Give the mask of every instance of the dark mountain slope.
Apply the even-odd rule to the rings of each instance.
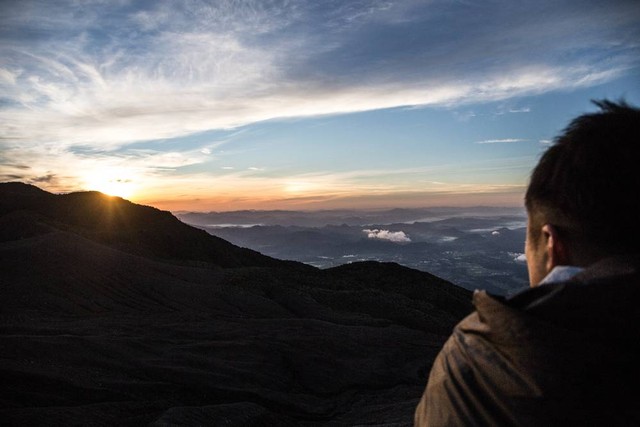
[[[114,311],[122,312],[133,311],[172,311],[188,307],[191,300],[183,301],[186,295],[197,295],[201,304],[214,308],[215,294],[212,285],[221,281],[221,269],[195,269],[135,256],[101,245],[74,234],[57,231],[38,236],[4,243],[0,247],[0,260],[3,272],[2,277],[3,314],[17,315],[27,310],[38,310],[58,314],[81,315]]]
[[[283,263],[248,249],[239,248],[221,239],[183,223],[168,212],[145,206],[134,204],[121,198],[109,196],[96,192],[85,192],[56,195],[42,191],[36,187],[20,183],[0,183],[0,217],[17,211],[30,213],[33,222],[26,227],[25,236],[33,235],[37,230],[44,231],[50,227],[76,233],[95,241],[105,243],[131,253],[185,262],[209,262],[222,267],[275,266]],[[25,229],[26,224],[23,216],[14,216],[14,221],[23,221],[10,228]],[[10,225],[5,218],[4,230]]]
[[[393,264],[365,263],[324,270],[274,260],[247,267],[225,268],[214,265],[217,258],[209,254],[197,265],[198,256],[165,259],[150,239],[137,240],[122,231],[135,235],[149,222],[154,230],[177,226],[160,211],[125,203],[116,217],[117,232],[105,224],[109,205],[95,193],[73,197],[49,195],[27,186],[19,209],[11,208],[2,194],[0,221],[0,349],[0,417],[3,425],[337,425],[410,425],[414,408],[423,390],[430,364],[455,323],[470,310],[470,293],[433,276]],[[237,247],[214,239],[217,246],[241,255]],[[176,245],[199,247],[178,234]],[[85,216],[68,211],[71,199]]]

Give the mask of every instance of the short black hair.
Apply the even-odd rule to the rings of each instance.
[[[543,155],[532,173],[524,201],[532,222],[536,222],[536,216],[557,227],[570,240],[608,254],[638,252],[640,221],[640,110],[623,101],[615,102],[604,100],[594,102],[601,110],[597,112],[581,115],[573,120]]]

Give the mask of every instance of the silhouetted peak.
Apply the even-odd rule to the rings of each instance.
[[[34,185],[28,184],[21,182],[5,182],[0,184],[0,194],[4,195],[17,194],[42,194],[47,192]]]
[[[43,190],[36,186],[20,182],[7,182],[5,183],[0,183],[0,203],[4,204],[11,202],[13,203],[34,198],[44,198],[54,196],[50,193]]]
[[[33,218],[38,218],[38,228],[34,225],[29,228],[39,231],[55,229],[80,235],[91,240],[139,255],[155,257],[191,263],[196,262],[205,262],[224,267],[236,267],[278,265],[284,263],[251,250],[237,247],[226,241],[183,223],[169,212],[146,206],[136,204],[124,199],[94,191],[87,191],[56,195],[52,194],[30,185],[18,183],[8,183],[0,185],[0,216],[11,216],[11,221],[4,221],[5,225],[10,224],[25,223],[19,216],[30,217],[29,223],[34,224]],[[8,237],[22,235],[14,233],[3,233]]]

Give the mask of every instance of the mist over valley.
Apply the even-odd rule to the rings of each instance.
[[[311,211],[247,211],[202,213],[181,212],[176,215],[182,220],[241,247],[249,248],[274,258],[299,261],[323,269],[360,261],[395,262],[405,266],[432,273],[467,289],[484,289],[497,294],[511,294],[528,286],[528,279],[523,254],[526,229],[526,215],[523,208],[487,207],[469,208],[445,208],[401,209],[370,211],[355,210]]]

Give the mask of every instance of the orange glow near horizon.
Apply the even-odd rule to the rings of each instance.
[[[42,189],[56,193],[79,191],[99,191],[110,196],[118,196],[136,203],[171,211],[217,211],[256,210],[293,210],[306,211],[339,209],[376,210],[403,208],[494,206],[519,207],[523,205],[525,185],[483,184],[422,183],[422,188],[414,189],[404,183],[382,185],[376,182],[358,183],[342,182],[334,179],[292,178],[278,177],[274,178],[220,177],[213,179],[209,177],[160,177],[142,173],[131,169],[105,167],[96,169],[84,174],[73,183],[68,181],[63,189],[53,183],[42,185]]]
[[[306,211],[339,209],[374,210],[398,208],[451,207],[493,206],[518,207],[523,206],[523,199],[524,189],[514,189],[503,192],[443,193],[415,192],[384,194],[315,195],[293,197],[289,194],[266,198],[264,194],[239,194],[235,196],[224,196],[204,195],[197,197],[163,197],[159,195],[152,197],[139,196],[132,199],[134,202],[151,206],[168,211],[225,211],[248,210],[297,210]]]

